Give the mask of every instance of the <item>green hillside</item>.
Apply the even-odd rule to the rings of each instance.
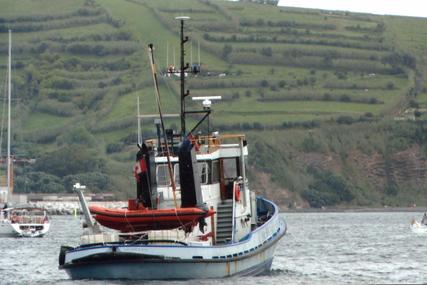
[[[262,182],[266,178],[272,186],[282,190],[283,205],[290,201],[302,204],[313,199],[312,181],[332,179],[326,170],[353,187],[348,192],[360,194],[363,188],[365,198],[330,199],[332,204],[389,204],[410,203],[410,197],[404,198],[386,192],[391,187],[406,193],[412,178],[401,181],[390,177],[374,187],[354,162],[346,162],[349,153],[359,148],[366,152],[352,141],[338,149],[332,142],[353,128],[363,129],[363,144],[370,146],[369,151],[387,158],[421,143],[415,132],[423,132],[424,109],[427,105],[427,77],[425,67],[427,48],[426,19],[298,9],[251,3],[199,0],[159,1],[137,0],[56,0],[1,0],[0,21],[0,77],[6,77],[8,29],[13,30],[13,152],[17,157],[36,158],[36,164],[21,164],[16,167],[16,192],[46,192],[69,191],[73,182],[78,180],[89,185],[94,191],[115,192],[121,199],[133,194],[134,186],[131,170],[136,141],[136,99],[140,97],[142,114],[155,113],[153,88],[146,49],[148,43],[154,43],[157,67],[163,74],[169,64],[179,64],[179,36],[176,16],[185,15],[192,18],[186,23],[187,35],[192,39],[187,45],[187,62],[201,64],[201,74],[188,78],[187,85],[193,95],[223,95],[223,100],[215,104],[211,124],[222,131],[246,131],[254,141],[252,165],[255,186],[269,195],[273,195]],[[161,93],[165,112],[178,112],[178,78],[161,76]],[[312,166],[313,159],[304,157],[307,153],[330,156],[341,166],[329,169],[330,165]],[[405,142],[398,148],[384,147],[401,127],[414,131],[404,136]],[[154,133],[152,122],[148,120],[144,122],[144,134],[148,136]],[[287,158],[278,163],[266,163],[276,154]],[[417,191],[427,185],[425,180],[409,188]],[[302,165],[290,159],[292,155],[305,161]],[[415,116],[417,123],[404,121]],[[178,122],[170,121],[169,126],[176,127]],[[0,82],[3,91],[5,79]]]

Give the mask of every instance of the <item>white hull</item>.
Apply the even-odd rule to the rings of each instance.
[[[276,243],[264,249],[263,248],[251,255],[240,258],[209,260],[198,259],[174,261],[152,259],[143,257],[139,259],[123,261],[115,260],[99,262],[84,265],[68,266],[64,268],[72,279],[142,279],[146,280],[191,279],[220,278],[234,276],[257,275],[270,270]],[[192,250],[191,248],[186,250]]]
[[[424,225],[414,220],[411,224],[411,229],[414,233],[423,234],[427,234],[427,225]]]
[[[3,220],[0,224],[0,237],[41,237],[49,231],[50,225],[49,223],[39,224],[27,224],[11,223],[7,220]]]
[[[274,209],[274,214],[268,221],[238,242],[223,245],[205,246],[187,244],[125,243],[121,242],[113,243],[90,244],[75,248],[63,248],[60,255],[60,268],[66,271],[72,279],[143,279],[147,280],[156,279],[183,279],[206,278],[217,278],[238,275],[256,275],[269,270],[272,262],[274,253],[277,243],[286,231],[286,225],[283,219],[279,217],[277,207],[268,201]]]
[[[13,228],[16,235],[22,237],[41,237],[45,235],[49,230],[50,226],[50,223],[46,223],[42,224],[10,224]]]
[[[10,221],[8,220],[1,220],[0,223],[0,237],[11,237],[16,236],[16,232],[10,223]]]

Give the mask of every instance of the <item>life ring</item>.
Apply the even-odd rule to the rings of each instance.
[[[235,200],[236,202],[240,202],[241,198],[241,193],[239,184],[236,183],[234,189]]]

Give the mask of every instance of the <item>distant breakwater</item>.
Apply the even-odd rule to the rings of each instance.
[[[44,208],[49,215],[77,215],[82,213],[79,201],[39,201],[37,202],[31,202],[30,205],[37,207]],[[122,208],[127,206],[127,202],[121,201],[109,201],[107,202],[88,202],[89,205],[95,205],[93,204],[99,205],[110,208]]]

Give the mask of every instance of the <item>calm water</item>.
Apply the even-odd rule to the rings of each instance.
[[[330,284],[354,283],[375,284],[400,283],[427,283],[427,235],[418,235],[411,232],[408,225],[413,218],[420,219],[423,213],[392,212],[394,213],[289,213],[285,214],[289,229],[287,234],[281,241],[277,249],[272,271],[269,275],[246,278],[234,278],[215,280],[197,280],[191,284]],[[80,231],[80,219],[68,216],[51,217],[51,230],[46,237],[33,239],[15,238],[0,238],[0,284],[147,284],[188,284],[188,281],[173,282],[151,281],[153,282],[70,281],[65,273],[57,269],[57,260],[60,244],[76,245]]]

